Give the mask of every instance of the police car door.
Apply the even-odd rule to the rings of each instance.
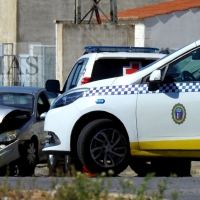
[[[149,76],[143,78],[143,83],[140,85],[137,103],[137,119],[138,137],[140,148],[143,150],[193,150],[200,149],[200,128],[199,130],[200,115],[200,49],[196,50],[193,50],[160,68],[163,81],[158,84],[158,89],[154,92],[148,92],[148,82]]]

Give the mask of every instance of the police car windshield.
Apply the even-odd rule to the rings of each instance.
[[[148,65],[147,65],[144,67],[138,70],[136,73],[150,67],[151,66],[163,59],[167,57],[172,54],[173,53],[169,54],[153,62]]]
[[[147,65],[139,70],[136,72],[138,72],[150,67],[151,66],[160,61],[173,54],[181,49],[185,47],[185,46],[181,48],[180,48],[173,52],[169,54],[168,54],[165,56],[157,60],[152,63],[151,63],[148,65]]]

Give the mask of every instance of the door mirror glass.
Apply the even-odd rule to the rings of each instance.
[[[57,80],[47,80],[45,86],[46,90],[50,92],[56,93],[60,93],[60,82]]]
[[[161,80],[161,70],[155,70],[155,72],[154,70],[150,76],[149,81],[152,82],[160,82]]]

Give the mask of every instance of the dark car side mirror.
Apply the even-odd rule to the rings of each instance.
[[[60,82],[57,80],[47,80],[45,84],[45,87],[47,91],[55,93],[60,93]]]

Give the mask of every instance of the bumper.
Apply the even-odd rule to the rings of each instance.
[[[80,116],[80,112],[74,104],[69,104],[71,105],[61,107],[59,108],[49,110],[45,119],[45,123],[44,130],[53,133],[54,137],[53,140],[46,141],[45,147],[43,148],[43,152],[47,154],[52,154],[53,151],[57,154],[64,152],[64,154],[69,154],[70,150],[70,146],[71,134],[74,124],[78,119]],[[47,136],[46,139],[48,138]]]
[[[13,161],[19,158],[20,157],[18,149],[19,141],[20,140],[18,140],[14,142],[5,147],[0,149],[0,167],[1,167],[8,164]]]

